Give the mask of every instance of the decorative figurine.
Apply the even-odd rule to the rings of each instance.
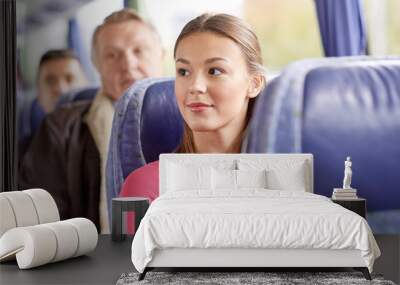
[[[344,177],[343,182],[343,188],[334,188],[334,190],[332,194],[332,199],[337,200],[348,200],[357,199],[357,189],[351,187],[352,173],[352,164],[351,157],[347,156],[345,163]]]
[[[351,185],[352,175],[352,170],[351,168],[352,164],[351,157],[348,156],[344,164],[345,164],[344,178],[343,183],[343,189],[352,189]]]

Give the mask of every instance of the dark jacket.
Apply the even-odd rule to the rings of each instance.
[[[35,188],[42,188],[48,191],[54,198],[58,207],[61,219],[66,219],[76,217],[84,217],[90,219],[99,228],[99,195],[101,179],[100,168],[100,155],[87,125],[83,119],[90,107],[91,102],[83,101],[64,106],[46,117],[34,137],[21,163],[18,180],[20,189]]]
[[[20,105],[18,112],[18,151],[19,157],[23,157],[36,131],[39,127],[46,114],[36,98],[30,98],[23,101],[18,102]]]

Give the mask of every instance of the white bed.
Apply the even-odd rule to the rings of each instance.
[[[160,158],[160,197],[153,202],[142,221],[133,240],[132,249],[132,261],[137,270],[142,273],[140,279],[144,278],[146,271],[155,267],[352,267],[361,269],[366,278],[370,278],[374,261],[380,254],[379,248],[365,219],[319,195],[313,194],[313,157],[309,154],[216,154],[210,155],[188,154],[162,154]]]

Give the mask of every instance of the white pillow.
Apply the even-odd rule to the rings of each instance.
[[[267,188],[267,173],[265,169],[261,170],[236,170],[222,169],[218,169],[212,168],[212,179],[213,183],[212,186],[214,190],[236,190],[240,188]]]
[[[274,169],[267,172],[268,188],[276,190],[286,190],[301,191],[306,192],[306,180],[305,163],[295,165],[296,166],[292,168],[288,168],[283,170],[278,170]]]
[[[271,159],[267,160],[259,159],[240,159],[238,162],[238,168],[241,170],[261,170],[266,169],[267,187],[269,189],[278,190],[305,191],[308,186],[308,181],[306,176],[307,172],[307,166],[306,161],[302,160]]]
[[[212,188],[215,190],[223,189],[226,190],[236,190],[236,170],[226,169],[220,169],[212,168]]]
[[[264,170],[236,170],[237,182],[237,187],[240,188],[267,188],[267,173],[266,169],[262,169]]]
[[[200,190],[211,190],[211,167],[203,166],[195,166],[193,165],[187,166],[170,162],[169,162],[167,167],[167,190],[170,191]]]

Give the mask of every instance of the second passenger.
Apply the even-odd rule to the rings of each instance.
[[[19,178],[19,189],[40,187],[49,191],[56,201],[62,219],[77,217],[86,217],[93,221],[102,233],[110,232],[108,217],[105,178],[105,171],[115,103],[123,94],[126,89],[136,81],[148,77],[157,77],[162,75],[163,51],[159,36],[153,27],[132,10],[126,9],[116,12],[107,17],[101,25],[97,27],[94,33],[92,43],[92,59],[100,75],[101,87],[97,94],[92,102],[78,102],[59,109],[47,116],[30,146],[23,160]]]

